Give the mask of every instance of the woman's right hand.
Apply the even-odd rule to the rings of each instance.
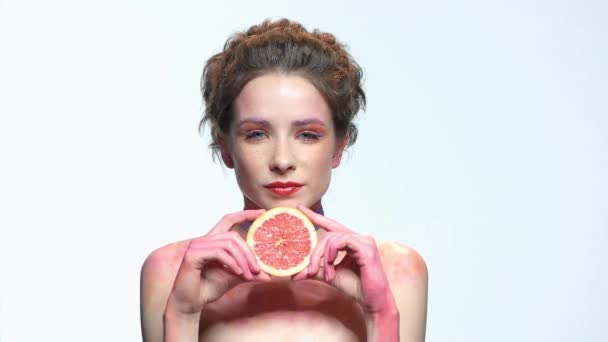
[[[172,314],[182,316],[199,316],[205,304],[219,299],[225,292],[244,281],[266,281],[272,278],[260,269],[254,254],[251,249],[237,232],[230,230],[234,225],[249,220],[253,220],[266,210],[262,209],[257,210],[246,210],[226,215],[205,235],[191,240],[185,253],[176,277],[173,288],[169,296],[166,310],[171,310]]]

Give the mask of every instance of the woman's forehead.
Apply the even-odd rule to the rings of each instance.
[[[272,122],[278,120],[293,122],[302,122],[308,120],[315,120],[326,123],[330,118],[330,109],[320,92],[306,79],[300,76],[292,75],[269,74],[258,77],[247,83],[235,100],[234,107],[235,121],[239,122],[244,120]]]

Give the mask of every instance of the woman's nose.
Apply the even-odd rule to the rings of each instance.
[[[283,142],[280,142],[275,145],[272,157],[270,163],[270,169],[275,172],[282,174],[286,173],[287,171],[295,169],[294,159],[292,155],[289,147],[287,143]]]

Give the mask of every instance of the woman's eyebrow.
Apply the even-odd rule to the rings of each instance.
[[[325,123],[321,120],[316,118],[309,118],[311,119],[297,120],[291,122],[292,126],[304,126],[310,124],[318,124],[325,127]],[[257,124],[263,126],[269,126],[270,124],[268,121],[260,118],[250,117],[251,118],[246,118],[240,121],[239,120],[238,126],[240,126],[247,123],[252,123]]]
[[[251,118],[246,118],[240,121],[239,121],[238,125],[239,127],[247,123],[251,123],[258,124],[264,126],[268,126],[269,124],[270,123],[266,120],[253,117],[249,117]]]
[[[304,126],[310,124],[318,124],[322,126],[325,126],[325,124],[322,120],[315,118],[310,118],[312,119],[298,120],[292,121],[292,125],[295,126]]]

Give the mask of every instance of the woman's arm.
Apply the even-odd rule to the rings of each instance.
[[[383,265],[385,269],[391,290],[396,302],[399,314],[399,342],[425,342],[427,313],[428,281],[428,273],[426,264],[423,258],[413,249],[397,242],[383,242],[377,241]]]
[[[216,300],[233,287],[245,281],[268,281],[271,277],[261,270],[251,249],[237,232],[231,231],[232,227],[244,221],[254,219],[265,210],[246,210],[226,215],[205,235],[184,242],[178,245],[174,244],[154,252],[146,259],[141,271],[141,300],[142,334],[145,342],[174,341],[185,341],[193,336],[198,339],[198,328],[201,312],[205,304]]]
[[[144,342],[159,342],[163,341],[164,328],[163,330],[164,317],[167,301],[180,264],[189,242],[189,239],[162,247],[154,251],[148,256],[143,264],[141,271],[140,284],[140,311],[142,338]]]
[[[164,331],[163,336],[163,342],[197,342],[199,338],[200,311],[198,314],[181,315],[177,311],[172,309],[170,304],[171,300],[169,302],[163,316]]]
[[[366,317],[367,341],[374,342],[378,341],[394,342],[400,342],[400,333],[399,326],[400,322],[398,309],[397,309],[396,304],[392,309],[384,313],[375,315],[370,317]]]

